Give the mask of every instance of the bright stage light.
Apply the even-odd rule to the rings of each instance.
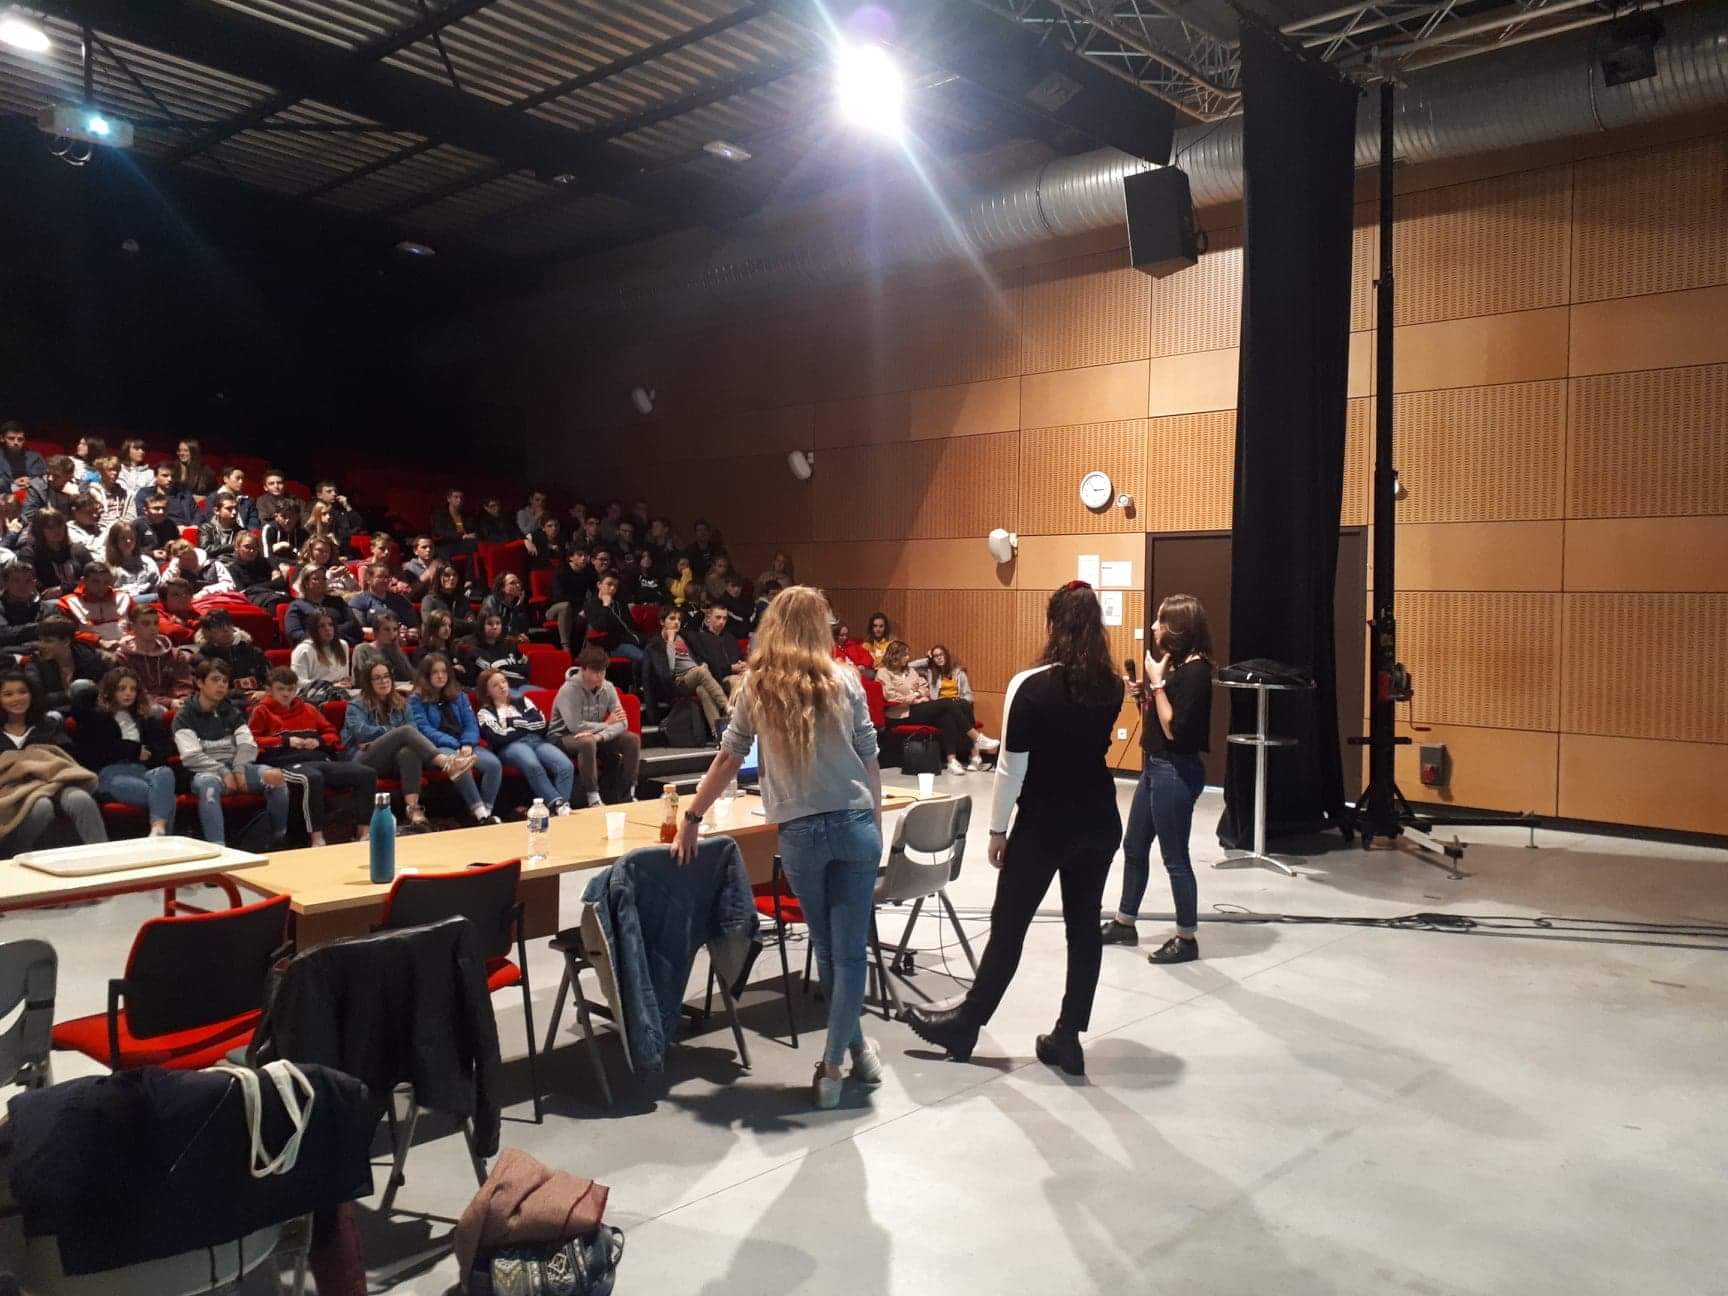
[[[905,87],[901,71],[883,47],[872,44],[843,45],[838,55],[836,71],[837,98],[841,115],[853,125],[889,136],[897,136],[901,129]]]
[[[99,114],[95,113],[89,115],[86,121],[86,128],[91,135],[102,138],[107,138],[111,133],[112,128],[108,120]]]
[[[17,10],[10,10],[0,15],[0,42],[26,52],[35,54],[46,53],[51,47],[51,40],[46,30],[38,23]]]

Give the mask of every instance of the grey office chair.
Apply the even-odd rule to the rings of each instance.
[[[871,934],[876,976],[884,1003],[885,1016],[902,1007],[889,978],[890,970],[903,979],[910,964],[909,942],[927,900],[935,898],[944,909],[974,974],[978,963],[945,888],[959,877],[972,810],[972,798],[964,796],[915,804],[900,817],[874,896],[875,906],[910,902],[913,907],[891,966],[885,964],[874,911]]]
[[[51,1083],[51,1039],[57,983],[57,956],[53,946],[41,940],[23,939],[0,943],[0,1020],[6,1020],[23,1003],[15,1022],[0,1035],[0,1084],[20,1084],[27,1088],[39,1088]]]

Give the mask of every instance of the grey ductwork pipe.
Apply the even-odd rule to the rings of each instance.
[[[1728,105],[1728,4],[1699,2],[1661,10],[1667,33],[1657,47],[1657,77],[1617,87],[1604,85],[1596,54],[1602,29],[1587,29],[1518,47],[1517,54],[1451,62],[1413,76],[1398,102],[1397,153],[1404,162],[1427,162],[1584,135]],[[597,287],[592,304],[633,307],[675,296],[686,304],[834,282],[859,274],[967,255],[984,255],[1123,224],[1122,179],[1150,165],[1112,148],[1050,161],[963,201],[948,224],[924,211],[861,239],[821,232],[787,238],[768,233],[732,241],[699,264],[685,262]],[[1242,121],[1240,117],[1178,131],[1173,160],[1188,173],[1195,205],[1205,207],[1239,199],[1242,193]],[[1378,162],[1378,97],[1365,96],[1358,125],[1356,157],[1360,167]]]

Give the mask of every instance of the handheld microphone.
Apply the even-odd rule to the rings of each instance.
[[[1136,664],[1132,658],[1124,659],[1125,674],[1130,682],[1137,682],[1137,671]]]

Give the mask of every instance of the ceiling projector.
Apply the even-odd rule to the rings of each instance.
[[[97,109],[85,107],[49,106],[41,109],[36,120],[39,129],[51,136],[89,144],[128,149],[134,142],[134,128],[130,123]]]

